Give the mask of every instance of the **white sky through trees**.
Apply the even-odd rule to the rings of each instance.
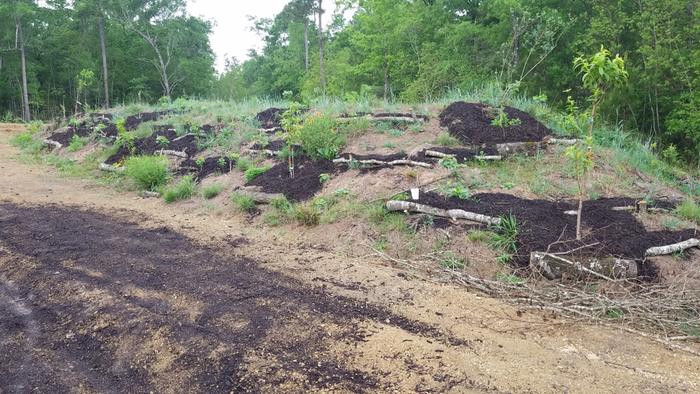
[[[246,60],[249,49],[262,49],[262,39],[250,30],[252,23],[248,20],[248,16],[272,18],[281,11],[289,0],[187,0],[190,15],[199,16],[214,22],[213,32],[210,38],[211,46],[216,55],[216,67],[219,72],[223,71],[225,58],[234,56],[240,61]],[[331,10],[327,10],[324,23],[330,20]],[[324,7],[333,7],[334,1],[328,1],[329,5]]]

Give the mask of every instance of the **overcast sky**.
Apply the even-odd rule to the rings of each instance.
[[[249,49],[261,49],[262,45],[261,38],[254,33],[250,31],[251,24],[246,16],[265,17],[271,18],[282,10],[289,0],[187,0],[189,13],[194,16],[199,16],[214,22],[213,34],[210,38],[211,45],[217,57],[216,66],[218,71],[223,71],[225,57],[235,56],[241,61],[246,60]],[[331,0],[328,4],[334,4]]]

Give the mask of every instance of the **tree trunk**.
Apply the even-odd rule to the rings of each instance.
[[[650,248],[645,251],[645,256],[650,257],[656,256],[667,255],[683,251],[690,248],[700,246],[700,240],[693,238],[685,241],[670,245],[655,247]]]
[[[108,72],[107,57],[105,39],[104,23],[104,19],[101,15],[98,21],[98,25],[100,42],[102,62],[102,66],[104,89],[104,100],[103,104],[104,108],[109,108],[110,106],[109,81]]]
[[[28,87],[26,65],[26,54],[22,30],[21,23],[19,17],[16,17],[16,25],[17,39],[19,43],[19,46],[21,58],[22,89],[23,115],[23,120],[27,122],[31,121],[31,115],[29,103],[28,92]]]
[[[386,102],[388,98],[389,92],[389,79],[388,68],[387,51],[384,47],[383,60],[384,84],[384,101]]]
[[[580,193],[579,196],[577,215],[576,236],[576,240],[581,240],[582,237],[581,232],[581,221],[582,215],[583,201],[583,197]]]
[[[305,18],[304,40],[305,62],[305,70],[308,71],[309,67],[309,40],[308,36],[309,32],[309,27],[308,14]]]
[[[497,225],[501,222],[500,218],[491,217],[484,215],[457,209],[447,210],[417,203],[406,201],[401,201],[391,200],[386,203],[387,210],[391,212],[400,211],[414,212],[423,213],[435,216],[449,218],[453,220],[460,219],[491,225]]]
[[[326,91],[326,84],[324,64],[324,42],[323,37],[322,16],[323,12],[322,5],[322,0],[318,0],[318,18],[319,40],[319,71],[321,88],[324,95]]]

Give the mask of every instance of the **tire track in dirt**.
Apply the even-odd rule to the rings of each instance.
[[[0,257],[0,273],[16,284],[18,290],[13,299],[32,297],[30,306],[40,329],[28,329],[21,316],[11,315],[8,322],[36,336],[32,354],[46,370],[28,372],[32,385],[58,390],[65,387],[80,386],[90,390],[127,391],[167,391],[185,387],[219,392],[254,391],[277,388],[296,390],[322,389],[360,391],[382,388],[381,375],[375,371],[346,367],[342,357],[332,351],[335,343],[351,344],[365,340],[367,325],[387,325],[452,346],[470,346],[467,341],[448,335],[429,325],[409,319],[363,301],[334,295],[263,268],[252,260],[224,256],[232,251],[212,250],[166,228],[149,229],[94,212],[68,209],[55,205],[30,207],[4,203],[0,207],[0,245],[10,253]],[[20,344],[9,344],[10,351],[21,351]],[[75,373],[60,374],[67,367]]]

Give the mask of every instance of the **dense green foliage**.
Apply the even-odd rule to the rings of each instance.
[[[21,25],[26,54],[28,94],[32,118],[43,118],[65,116],[77,110],[102,106],[106,98],[102,63],[99,26],[103,26],[107,63],[110,104],[136,102],[153,102],[168,94],[164,86],[157,49],[164,61],[172,96],[209,95],[214,78],[213,57],[208,38],[211,28],[208,22],[186,15],[184,0],[173,1],[151,0],[50,0],[43,2],[31,0],[3,0],[0,4],[0,118],[22,117],[21,55],[18,44],[17,25]]]
[[[700,31],[699,0],[650,0],[628,1],[589,0],[436,0],[432,1],[348,0],[340,2],[344,6],[330,19],[334,23],[324,32],[326,87],[320,83],[318,33],[312,22],[315,7],[307,8],[309,0],[291,0],[284,11],[271,20],[259,20],[255,27],[265,38],[265,48],[243,63],[232,61],[216,85],[215,94],[221,98],[292,95],[298,99],[309,100],[323,93],[352,101],[368,97],[381,97],[408,102],[431,101],[454,89],[469,90],[476,85],[496,82],[507,92],[542,97],[563,107],[569,95],[585,110],[589,93],[572,67],[573,60],[579,56],[596,52],[602,45],[625,60],[630,79],[625,88],[610,94],[600,105],[600,116],[611,122],[625,121],[627,127],[642,132],[665,149],[670,147],[681,155],[696,161],[700,151],[700,132],[697,115],[700,111]],[[307,69],[304,42],[310,45],[311,59]],[[312,31],[305,41],[304,26]]]
[[[163,185],[167,182],[169,175],[167,158],[163,156],[132,156],[125,161],[125,175],[132,180],[139,189],[146,190],[153,190]]]
[[[503,93],[494,104],[503,106],[515,94],[533,96],[564,108],[570,95],[581,112],[587,110],[589,93],[572,67],[574,58],[596,52],[602,45],[623,59],[630,77],[625,87],[609,94],[599,104],[598,117],[639,132],[670,159],[696,161],[700,153],[700,45],[699,0],[488,0],[339,0],[334,14],[329,13],[330,1],[293,0],[274,18],[253,20],[253,28],[264,40],[263,50],[252,51],[248,60],[228,59],[225,73],[216,77],[208,38],[210,23],[185,14],[185,1],[141,0],[4,0],[0,5],[0,118],[23,117],[23,74],[27,81],[27,99],[32,117],[49,118],[105,103],[156,102],[162,97],[205,96],[238,101],[251,97],[273,97],[308,102],[323,96],[337,97],[353,104],[375,98],[413,103],[436,100],[455,90],[468,91],[494,82]],[[107,79],[102,64],[101,41],[106,46]],[[22,47],[26,56],[26,73],[21,72]],[[326,23],[320,32],[318,21],[321,14]]]

